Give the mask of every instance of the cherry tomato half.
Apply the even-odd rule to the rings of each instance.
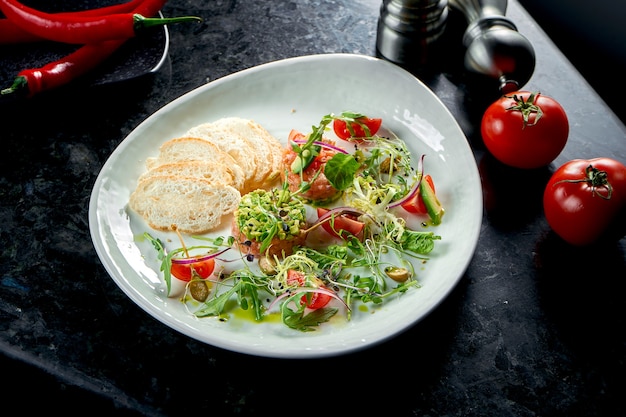
[[[344,239],[350,235],[359,236],[364,227],[364,223],[358,220],[353,216],[346,214],[336,216],[324,222],[322,226],[326,232],[335,237]],[[325,208],[318,207],[317,212],[318,218],[320,218],[330,211]]]
[[[428,212],[422,196],[418,189],[418,190],[412,198],[401,205],[403,209],[411,213],[416,214],[427,214]],[[430,175],[426,175],[423,177],[423,181],[426,181],[435,193],[435,188],[434,183]]]
[[[215,267],[215,260],[211,258],[188,264],[172,263],[170,271],[173,276],[183,281],[190,281],[194,277],[194,273],[201,278],[204,279],[208,278],[213,272]]]
[[[496,159],[507,165],[524,169],[532,169],[545,166],[552,162],[561,152],[566,144],[569,132],[569,123],[563,107],[553,98],[537,93],[533,93],[526,91],[518,91],[513,93],[502,96],[486,109],[481,122],[481,134],[486,147]]]
[[[319,292],[313,292],[308,295],[309,299],[307,303],[307,295],[303,295],[301,299],[301,303],[306,304],[307,308],[315,310],[324,307],[330,302],[331,296],[327,294]]]
[[[543,198],[544,213],[548,223],[555,233],[568,243],[578,246],[584,246],[606,238],[622,238],[626,232],[626,166],[612,158],[595,158],[593,159],[578,159],[569,161],[556,170],[546,185]]]
[[[333,129],[336,135],[341,139],[346,140],[352,138],[364,138],[372,136],[378,132],[382,123],[382,118],[370,118],[364,115],[363,117],[356,119],[367,127],[369,131],[369,136],[365,131],[358,123],[351,123],[351,126],[354,132],[354,135],[351,134],[347,124],[344,120],[336,119],[333,122]]]
[[[319,292],[311,292],[311,293],[303,295],[300,302],[305,305],[310,309],[318,309],[323,307],[327,305],[330,301],[332,297],[327,294]],[[288,284],[303,286],[305,285],[305,276],[303,272],[291,269],[287,271],[287,280]],[[323,285],[320,284],[320,288],[324,288]]]

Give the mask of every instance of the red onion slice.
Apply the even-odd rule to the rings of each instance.
[[[344,215],[351,215],[357,217],[367,214],[364,211],[358,210],[352,207],[342,206],[343,207],[338,207],[330,209],[323,215],[319,217],[317,223],[322,223],[332,217],[338,217]]]
[[[410,200],[414,197],[418,190],[422,180],[424,176],[423,160],[425,156],[423,153],[418,163],[419,179],[414,185],[408,193],[401,199],[391,203],[388,206],[388,208],[393,208],[401,205]]]
[[[345,150],[341,148],[331,144],[325,142],[319,141],[314,141],[313,144],[316,145],[320,146],[324,148],[330,149],[340,153],[347,154],[349,153]],[[307,142],[306,140],[297,139],[293,141],[298,144],[303,144]]]
[[[346,309],[350,310],[350,308],[342,298],[338,294],[333,291],[323,288],[299,287],[287,292],[283,293],[274,299],[267,308],[269,311],[280,299],[286,298],[295,294],[303,293],[320,293],[328,295],[331,297],[340,301]]]
[[[212,259],[220,255],[231,248],[226,248],[217,252],[204,255],[198,257],[182,258],[172,258],[171,261],[174,264],[184,265],[188,265],[200,262],[207,260]]]

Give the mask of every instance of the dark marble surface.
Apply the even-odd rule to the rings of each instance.
[[[626,124],[626,107],[621,104],[626,93],[626,85],[617,81],[613,74],[622,74],[626,71],[626,27],[623,23],[622,16],[626,15],[626,3],[603,0],[591,3],[585,0],[517,0],[527,10],[591,85],[613,109],[622,122]]]
[[[626,390],[626,342],[624,302],[626,267],[626,240],[606,246],[574,250],[552,234],[542,214],[540,194],[552,170],[569,159],[609,155],[626,163],[626,129],[515,0],[509,2],[508,14],[536,48],[538,66],[527,86],[559,99],[570,117],[570,139],[560,157],[545,170],[522,172],[503,167],[486,155],[477,129],[482,111],[495,94],[459,67],[459,48],[445,49],[445,59],[419,74],[457,118],[474,151],[483,181],[485,208],[482,230],[475,255],[458,286],[433,313],[401,335],[370,349],[329,359],[285,360],[252,357],[221,350],[181,335],[158,322],[133,303],[108,276],[92,248],[87,215],[91,189],[102,165],[124,137],[155,110],[194,88],[238,70],[282,58],[317,53],[342,52],[374,55],[379,0],[217,1],[171,0],[164,9],[164,15],[194,14],[205,18],[202,25],[177,25],[170,28],[171,48],[165,65],[153,75],[118,84],[89,87],[78,85],[24,102],[2,102],[0,109],[0,257],[0,363],[4,385],[0,398],[28,412],[64,411],[74,415],[86,409],[121,415],[278,415],[361,414],[377,410],[396,416],[626,416],[623,394]],[[455,40],[463,21],[450,17],[449,38]]]

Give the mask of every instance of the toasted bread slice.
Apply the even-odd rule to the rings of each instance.
[[[237,207],[241,198],[240,192],[232,186],[212,183],[208,180],[201,178],[160,175],[154,175],[142,180],[131,195],[129,201],[130,207],[144,218],[151,227],[157,230],[178,230],[183,233],[196,234],[207,233],[220,225],[225,214],[232,213]]]
[[[146,159],[146,166],[149,170],[161,165],[181,162],[198,161],[204,161],[212,164],[216,166],[221,165],[230,171],[234,179],[234,188],[241,189],[245,183],[245,173],[238,163],[226,152],[222,150],[216,145],[200,138],[188,137],[179,137],[167,141],[160,147],[158,156]]]
[[[263,187],[265,183],[276,178],[279,172],[281,163],[282,147],[279,141],[258,123],[252,120],[235,117],[226,117],[211,123],[214,128],[218,128],[239,135],[252,144],[252,152],[257,156],[257,169],[255,177],[249,187],[247,187],[248,191],[257,188]]]
[[[138,183],[147,178],[153,176],[169,176],[204,178],[214,184],[219,184],[236,186],[235,179],[231,170],[221,164],[216,164],[205,161],[185,161],[169,163],[158,165],[140,175],[138,179]]]
[[[256,151],[255,144],[243,136],[229,130],[220,128],[213,123],[204,123],[190,129],[186,134],[186,136],[202,138],[216,145],[223,151],[231,155],[238,165],[241,167],[245,174],[245,182],[244,187],[247,188],[255,183],[257,174],[257,166],[260,161],[259,155]]]

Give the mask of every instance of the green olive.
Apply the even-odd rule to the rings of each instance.
[[[410,277],[410,273],[408,269],[400,267],[386,267],[385,270],[386,275],[395,281],[400,282],[404,282]]]
[[[276,265],[273,259],[269,257],[265,256],[264,256],[259,259],[258,264],[262,272],[266,274],[267,275],[276,275],[277,271],[275,267],[276,267]]]

